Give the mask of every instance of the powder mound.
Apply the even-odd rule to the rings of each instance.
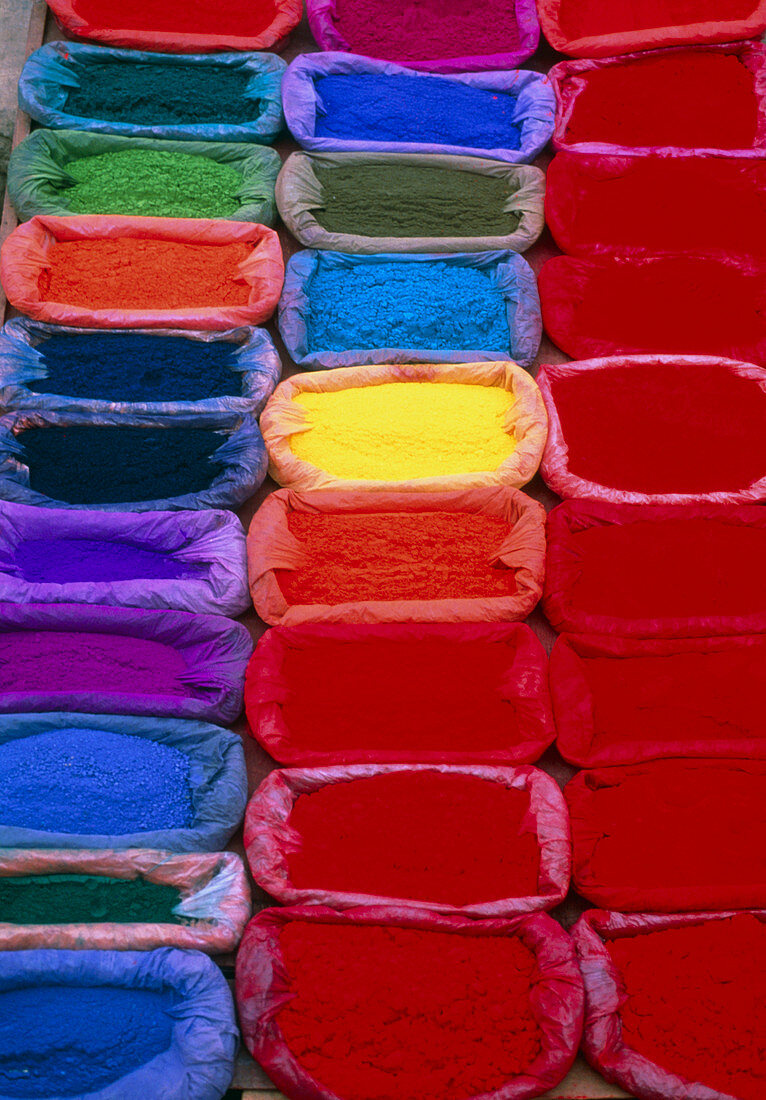
[[[185,923],[184,919],[175,915],[172,909],[181,902],[181,891],[176,887],[149,881],[141,877],[126,879],[97,875],[73,874],[52,874],[48,875],[0,876],[0,911],[3,923],[22,925],[72,924],[104,922],[113,923]]]
[[[179,750],[138,737],[88,728],[84,729],[63,729],[5,742],[0,747],[0,823],[6,826],[58,833],[109,835],[191,827],[194,821],[189,759]]]
[[[23,580],[30,583],[69,584],[86,580],[90,582],[108,582],[143,579],[193,579],[204,572],[205,565],[181,561],[170,553],[145,548],[122,541],[96,540],[73,538],[50,538],[46,539],[23,539],[14,550],[13,565]]]
[[[233,35],[241,38],[258,36],[270,26],[277,12],[277,4],[272,0],[229,0],[226,5],[213,5],[207,0],[142,0],[140,5],[126,7],[121,0],[74,0],[72,8],[82,19],[101,27],[105,26],[130,30],[149,30],[170,32],[177,34]]]
[[[142,63],[131,60],[111,60],[72,65],[73,76],[81,82],[68,90],[64,110],[74,116],[145,125],[192,124],[242,124],[255,121],[262,112],[260,100],[246,96],[246,88],[253,74],[239,67],[210,64],[199,65]],[[123,4],[121,24],[124,28],[125,8]]]
[[[753,916],[742,914],[732,918],[616,939],[605,944],[628,994],[626,1002],[620,1009],[623,1042],[665,1070],[742,1100],[762,1100],[766,1083],[766,1064],[762,1056],[766,1023],[762,993],[766,979],[766,927]]]
[[[428,513],[324,514],[289,512],[288,529],[302,545],[304,557],[298,570],[275,570],[276,580],[288,604],[336,604],[346,602],[500,597],[512,594],[516,589],[513,570],[492,562],[492,557],[509,534],[508,522],[478,514]]]
[[[514,403],[513,394],[498,386],[429,382],[396,382],[324,392],[299,392],[292,401],[307,413],[310,430],[293,434],[288,441],[295,456],[340,478],[368,480],[401,480],[494,470],[510,457],[515,448],[515,439],[503,426]]]
[[[287,822],[300,836],[299,848],[287,855],[290,879],[296,887],[360,893],[395,899],[412,899],[460,906],[505,898],[537,895],[540,852],[531,817],[529,792],[468,775],[404,772],[328,784],[315,792],[298,796]],[[487,821],[494,823],[488,833]]]
[[[354,349],[401,348],[468,351],[486,348],[510,357],[510,336],[506,305],[493,272],[436,260],[428,262],[366,262],[336,268],[320,262],[308,285],[307,345],[311,352],[344,352]]]
[[[347,1100],[387,1100],[398,1094],[429,1100],[460,1100],[495,1090],[526,1069],[541,1050],[542,1033],[530,1007],[530,992],[536,969],[535,957],[516,937],[480,937],[392,927],[333,925],[295,921],[284,926],[279,941],[292,997],[275,1016],[288,1047],[304,1069],[326,1088]]]
[[[316,136],[377,142],[436,144],[493,149],[520,149],[521,129],[516,120],[517,99],[513,94],[474,88],[456,81],[437,77],[389,76],[374,74],[330,75],[319,77],[315,84],[317,100]]]
[[[753,0],[643,0],[639,6],[629,0],[613,0],[607,5],[601,0],[565,0],[559,5],[557,16],[562,32],[571,40],[587,37],[669,27],[683,27],[690,24],[745,19],[753,14]]]

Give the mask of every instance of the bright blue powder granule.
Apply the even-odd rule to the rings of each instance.
[[[99,835],[121,835],[138,832],[191,827],[194,823],[189,758],[179,750],[143,738],[95,729],[62,729],[0,743],[0,825],[50,832]]]
[[[510,336],[505,302],[490,271],[438,261],[429,262],[363,263],[339,267],[322,264],[321,258],[308,287],[309,305],[307,321],[308,348],[312,352],[342,352],[354,349],[398,348],[448,350],[486,350],[510,355]]]
[[[0,992],[0,1095],[24,1098],[81,1096],[105,1087],[138,1068],[170,1047],[174,1022],[171,1013],[178,999],[172,991],[156,991],[106,986],[42,985],[24,987]]]
[[[12,562],[21,578],[30,583],[46,583],[63,584],[81,582],[115,582],[128,580],[197,578],[204,570],[204,565],[179,560],[170,553],[164,553],[122,541],[68,538],[25,539],[17,545]]]
[[[241,375],[232,369],[238,345],[227,341],[206,342],[188,339],[114,332],[94,335],[58,334],[44,340],[36,347],[48,372],[47,378],[30,381],[27,385],[33,392],[48,393],[113,401],[141,402],[192,401],[241,394]]]
[[[315,128],[316,136],[382,142],[411,142],[485,148],[520,149],[521,128],[515,121],[516,97],[509,93],[494,92],[438,77],[389,76],[370,74],[326,75],[315,82],[319,100]]]

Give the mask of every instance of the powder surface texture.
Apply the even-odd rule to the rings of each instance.
[[[515,592],[514,572],[490,560],[510,531],[506,521],[468,513],[314,514],[291,512],[288,516],[288,528],[301,544],[306,558],[297,570],[275,570],[275,576],[288,604],[335,604],[344,602],[503,597]]]
[[[426,237],[501,236],[512,234],[520,222],[518,213],[502,211],[510,192],[508,181],[500,178],[442,168],[388,164],[329,167],[314,165],[314,173],[322,188],[322,206],[314,212],[319,223],[328,231],[373,236]]]
[[[514,403],[513,395],[501,387],[453,383],[395,382],[321,393],[301,392],[292,400],[307,413],[311,429],[290,436],[290,448],[297,457],[336,476],[350,479],[395,480],[494,470],[515,451],[515,438],[504,429],[504,423]]]
[[[119,214],[162,217],[225,218],[235,214],[240,204],[236,196],[242,185],[242,174],[232,167],[204,156],[136,148],[76,159],[66,163],[66,171],[77,183],[63,192],[62,198],[72,212],[82,214]]]
[[[587,480],[626,490],[653,493],[701,493],[745,488],[766,475],[766,396],[757,381],[742,378],[720,367],[699,365],[693,367],[661,363],[587,371],[552,381],[552,391],[568,451],[568,465],[571,472]]]
[[[517,98],[511,94],[478,89],[455,81],[437,77],[389,76],[374,74],[325,75],[315,82],[318,103],[315,130],[317,136],[383,142],[442,144],[478,148],[520,149],[521,130],[515,119]]]
[[[753,75],[735,54],[682,51],[598,68],[579,75],[585,82],[566,128],[566,141],[571,142],[604,142],[627,146],[667,146],[733,149],[752,147],[756,136],[758,111]]]
[[[82,426],[49,426],[25,430],[20,437],[24,450],[23,460],[29,466],[31,488],[53,499],[76,504],[118,503],[171,497],[207,488],[220,472],[220,465],[210,460],[213,452],[223,444],[225,437],[211,428],[153,428],[86,425]]]
[[[82,729],[61,729],[0,744],[0,821],[3,825],[50,832],[107,835],[190,827],[194,823],[189,758],[177,749],[133,736],[86,728]]]
[[[272,0],[234,0],[224,7],[213,5],[207,0],[142,0],[140,7],[127,8],[120,0],[74,0],[73,9],[77,14],[99,26],[119,27],[125,29],[154,30],[189,34],[234,35],[238,37],[255,37],[267,29],[275,17],[278,5]]]
[[[56,334],[36,345],[49,376],[26,383],[34,392],[54,393],[113,401],[192,401],[239,394],[241,377],[234,369],[237,344],[222,340],[204,341],[114,331],[87,335]]]
[[[643,0],[639,6],[629,0],[612,0],[608,5],[601,0],[564,0],[558,8],[558,21],[563,32],[571,39],[638,30],[645,30],[667,27],[682,27],[689,24],[748,18],[753,12],[753,0]]]
[[[524,721],[524,708],[502,700],[501,685],[511,662],[507,646],[490,643],[423,639],[417,642],[357,641],[352,645],[327,642],[302,649],[287,648],[283,674],[293,689],[282,707],[292,747],[342,754],[357,749],[411,752],[505,750],[529,731]]]
[[[766,1084],[766,1067],[762,1055],[766,1039],[766,1018],[762,994],[766,977],[766,927],[753,916],[744,914],[729,919],[609,941],[606,945],[627,991],[627,1001],[620,1011],[623,1042],[669,1072],[743,1100],[761,1100]]]
[[[39,292],[43,300],[96,309],[180,309],[246,305],[249,299],[250,287],[240,275],[238,268],[252,253],[252,245],[242,242],[214,245],[126,237],[55,242],[49,252],[38,279]]]
[[[678,759],[596,772],[599,778],[578,787],[570,804],[575,861],[586,860],[587,878],[603,889],[635,889],[640,899],[640,891],[685,888],[730,888],[733,897],[751,896],[766,879],[766,822],[762,811],[766,792],[766,771],[755,766],[751,770],[724,762],[715,765]]]
[[[239,67],[210,64],[205,65],[140,63],[130,60],[93,62],[73,67],[73,73],[80,81],[80,86],[69,89],[64,108],[70,115],[144,125],[220,123],[241,124],[253,121],[261,114],[261,103],[256,99],[245,97],[245,90],[253,75]],[[120,24],[124,29],[126,10],[122,5]]]
[[[71,924],[104,922],[115,923],[183,923],[183,919],[174,915],[172,909],[181,902],[181,891],[176,887],[149,881],[141,877],[129,880],[97,875],[71,874],[0,876],[0,915],[3,923],[22,925]]]
[[[580,560],[580,569],[571,591],[574,606],[587,609],[591,613],[638,619],[676,617],[751,615],[766,612],[766,529],[699,518],[695,518],[592,527],[575,535],[572,544]]]
[[[42,1096],[81,1096],[109,1085],[166,1050],[171,1045],[173,1024],[172,1010],[176,999],[173,992],[103,986],[39,985],[0,992],[0,1090],[3,1095],[35,1100]]]
[[[63,584],[82,581],[102,582],[156,578],[167,579],[194,578],[203,571],[204,566],[179,560],[172,555],[119,541],[71,538],[52,538],[48,539],[26,539],[19,543],[14,553],[14,565],[26,582]]]
[[[0,633],[0,693],[99,692],[185,696],[188,690],[180,678],[188,670],[181,652],[167,644],[140,637],[109,633],[20,630]]]
[[[331,889],[401,899],[413,899],[461,906],[501,898],[537,895],[540,852],[530,815],[529,793],[471,776],[431,773],[397,773],[330,784],[311,794],[299,795],[288,821],[301,837],[299,849],[288,856],[290,880],[298,887]]]
[[[307,342],[310,350],[340,352],[356,349],[392,347],[444,350],[490,349],[510,354],[510,335],[505,301],[491,272],[436,260],[428,262],[395,262],[361,263],[346,267],[331,267],[320,264],[308,284]]]
[[[292,998],[275,1017],[290,1050],[316,1080],[346,1100],[388,1100],[397,1093],[429,1100],[460,1100],[497,1089],[516,1074],[522,1073],[539,1053],[542,1035],[528,1003],[536,966],[533,955],[516,937],[476,937],[409,929],[331,925],[292,921],[281,931],[280,942]]]

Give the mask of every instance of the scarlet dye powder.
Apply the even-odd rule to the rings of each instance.
[[[329,784],[312,793],[298,796],[288,822],[300,836],[300,848],[288,855],[289,877],[295,886],[444,903],[458,906],[504,898],[529,896],[538,894],[539,848],[531,818],[529,792],[468,775],[402,772]]]
[[[558,21],[562,31],[569,39],[667,27],[680,27],[697,23],[744,19],[752,15],[754,6],[753,0],[643,0],[639,5],[629,0],[608,0],[563,0],[558,9]]]
[[[584,371],[551,381],[552,394],[560,418],[571,472],[582,478],[619,489],[651,493],[702,493],[745,488],[766,475],[766,397],[759,381],[743,378],[721,367],[709,365],[682,366],[660,363]]]
[[[460,1100],[497,1089],[514,1076],[524,1072],[540,1051],[542,1034],[528,1002],[536,967],[533,955],[515,936],[485,937],[390,927],[338,925],[296,921],[286,924],[279,937],[291,997],[275,1018],[291,1052],[313,1077],[344,1100],[387,1100],[396,1095],[417,1097],[421,1100]]]
[[[631,147],[674,146],[685,148],[745,149],[753,146],[757,132],[758,105],[755,93],[754,76],[734,53],[687,50],[607,65],[577,75],[585,84],[577,96],[564,136],[568,143],[601,142]]]
[[[642,907],[641,890],[654,891],[649,907],[675,908],[676,890],[689,888],[689,909],[728,904],[735,908],[761,904],[766,890],[766,824],[762,808],[766,797],[766,765],[686,760],[679,759],[582,773],[566,789],[572,824],[576,876],[584,895],[597,903],[633,910]],[[634,891],[629,907],[624,899]],[[589,893],[588,885],[596,886],[596,894]],[[607,892],[619,892],[611,898]]]
[[[327,752],[347,761],[360,751],[382,751],[387,759],[403,754],[450,752],[480,755],[493,750],[508,752],[518,740],[540,737],[540,715],[520,699],[505,701],[502,694],[514,695],[513,686],[500,687],[512,679],[512,650],[507,644],[423,639],[416,641],[360,641],[342,645],[329,640],[303,648],[288,647],[283,668],[284,677],[292,689],[282,707],[293,751]]]
[[[45,300],[70,304],[93,309],[173,309],[239,305],[247,304],[251,289],[239,275],[238,266],[252,254],[252,246],[243,242],[215,245],[132,238],[57,241],[49,252],[38,282],[40,295]]]
[[[276,11],[274,0],[232,0],[224,6],[212,4],[207,0],[141,0],[140,5],[125,5],[122,0],[74,0],[73,11],[83,19],[96,26],[118,28],[126,30],[150,30],[188,34],[229,35],[240,37],[254,37],[261,34],[273,22]]]
[[[306,558],[296,570],[275,570],[276,580],[289,604],[336,604],[346,602],[502,597],[515,593],[514,573],[505,567],[491,564],[491,557],[510,533],[507,521],[472,513],[316,514],[293,512],[288,515],[288,529],[298,540]]]
[[[766,528],[702,518],[678,519],[595,526],[574,535],[571,543],[578,558],[578,572],[571,589],[573,605],[591,613],[641,619],[679,617],[751,615],[766,611]]]
[[[762,1100],[766,1087],[766,1061],[763,1057],[766,1033],[763,991],[766,980],[766,927],[752,915],[743,914],[727,919],[615,939],[606,945],[628,995],[619,1012],[624,1043],[667,1071],[744,1100]]]

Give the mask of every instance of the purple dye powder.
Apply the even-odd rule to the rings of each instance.
[[[16,549],[13,561],[24,580],[31,583],[48,583],[63,584],[82,581],[111,582],[127,580],[192,578],[203,572],[203,565],[176,560],[171,553],[149,549],[119,541],[69,538],[52,539],[24,539]]]

